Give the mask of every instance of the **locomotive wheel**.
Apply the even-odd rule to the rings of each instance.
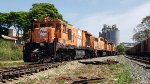
[[[68,58],[68,61],[71,61],[72,59],[70,55]]]

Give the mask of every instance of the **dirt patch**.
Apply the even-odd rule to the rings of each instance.
[[[72,80],[72,78],[70,77],[57,77],[59,78],[55,78],[55,80]]]
[[[80,76],[79,78],[78,76],[79,79],[72,82],[71,84],[83,84],[94,83],[95,81],[95,83],[100,80],[104,79],[105,78],[97,77],[93,77],[89,78]]]
[[[108,60],[98,61],[78,61],[79,63],[86,64],[90,64],[97,65],[110,64],[116,64],[120,62],[110,59],[106,59]]]

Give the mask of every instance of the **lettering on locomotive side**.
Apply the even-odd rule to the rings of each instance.
[[[47,28],[43,27],[39,30],[39,36],[43,38],[47,36]]]

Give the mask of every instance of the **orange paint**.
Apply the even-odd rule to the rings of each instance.
[[[112,43],[110,43],[105,39],[101,37],[97,38],[90,33],[86,31],[80,30],[76,28],[72,27],[74,26],[69,25],[58,19],[54,18],[46,17],[48,18],[40,19],[38,20],[33,23],[34,30],[32,32],[32,41],[35,42],[46,42],[53,43],[54,39],[54,38],[58,38],[58,42],[63,45],[73,45],[79,47],[89,47],[96,50],[102,50],[115,51],[115,45]]]

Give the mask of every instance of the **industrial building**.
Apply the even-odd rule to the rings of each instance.
[[[11,28],[0,28],[0,39],[10,40],[11,41],[16,41],[14,42],[19,41],[18,39],[20,38],[21,39],[23,35],[23,31],[19,31],[19,35],[17,34],[17,30],[13,27],[9,27]]]
[[[17,33],[16,29],[9,29],[8,33],[9,31],[8,36],[11,37],[17,37]]]
[[[123,43],[119,43],[124,46],[126,50],[127,50],[133,47],[139,43],[133,43],[125,42],[121,42]]]
[[[116,27],[116,25],[109,26],[105,24],[104,25],[102,29],[102,32],[99,33],[99,37],[103,37],[110,41],[111,42],[116,43],[114,44],[119,45],[119,41],[120,33],[119,29]]]

